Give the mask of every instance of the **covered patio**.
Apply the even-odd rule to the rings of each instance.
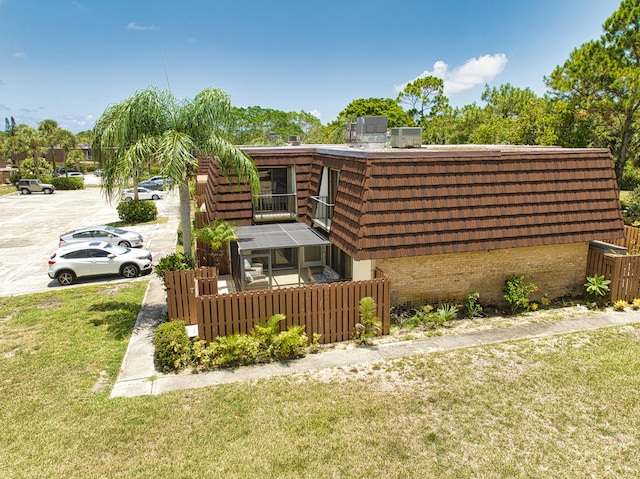
[[[330,246],[331,242],[317,231],[303,223],[293,222],[291,223],[269,224],[238,227],[236,231],[236,241],[231,244],[232,275],[237,289],[242,292],[251,289],[270,289],[277,287],[298,286],[306,283],[306,269],[302,252],[304,248]]]

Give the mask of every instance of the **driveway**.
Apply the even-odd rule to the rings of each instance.
[[[55,290],[62,287],[48,277],[48,259],[58,246],[59,235],[76,228],[120,221],[116,210],[117,202],[111,204],[105,200],[97,183],[100,179],[88,174],[85,180],[86,189],[77,191],[56,191],[53,195],[35,194],[28,195],[12,194],[0,197],[0,296]],[[162,257],[175,251],[175,241],[178,224],[179,208],[177,192],[165,192],[165,198],[156,202],[159,217],[168,217],[167,223],[125,227],[144,236],[144,248],[152,252],[155,264]],[[82,285],[122,280],[118,276],[84,279],[77,281]]]

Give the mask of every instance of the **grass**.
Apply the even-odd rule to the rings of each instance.
[[[0,196],[7,195],[13,193],[17,191],[15,186],[13,185],[0,185]]]
[[[109,389],[116,377],[146,284],[141,281],[0,299],[0,421],[0,477],[214,477],[261,478],[372,477],[472,477],[500,478],[565,477],[640,477],[640,400],[640,328],[631,326],[396,359],[372,364],[144,397],[108,399]]]

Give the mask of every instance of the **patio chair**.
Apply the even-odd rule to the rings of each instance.
[[[260,263],[251,263],[247,260],[245,258],[244,263],[244,271],[253,274],[263,275],[263,265]]]
[[[249,272],[245,272],[245,290],[266,289],[269,287],[269,281],[267,277],[261,274],[253,273]]]

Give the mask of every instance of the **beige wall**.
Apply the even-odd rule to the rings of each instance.
[[[474,252],[376,260],[373,266],[378,268],[391,277],[391,298],[394,305],[418,302],[434,302],[464,299],[469,292],[479,291],[481,304],[505,305],[502,291],[507,274],[523,275],[526,282],[536,284],[540,289],[540,293],[531,296],[533,300],[538,299],[545,294],[551,299],[569,295],[573,296],[583,294],[584,290],[588,243],[569,244],[508,249]]]

